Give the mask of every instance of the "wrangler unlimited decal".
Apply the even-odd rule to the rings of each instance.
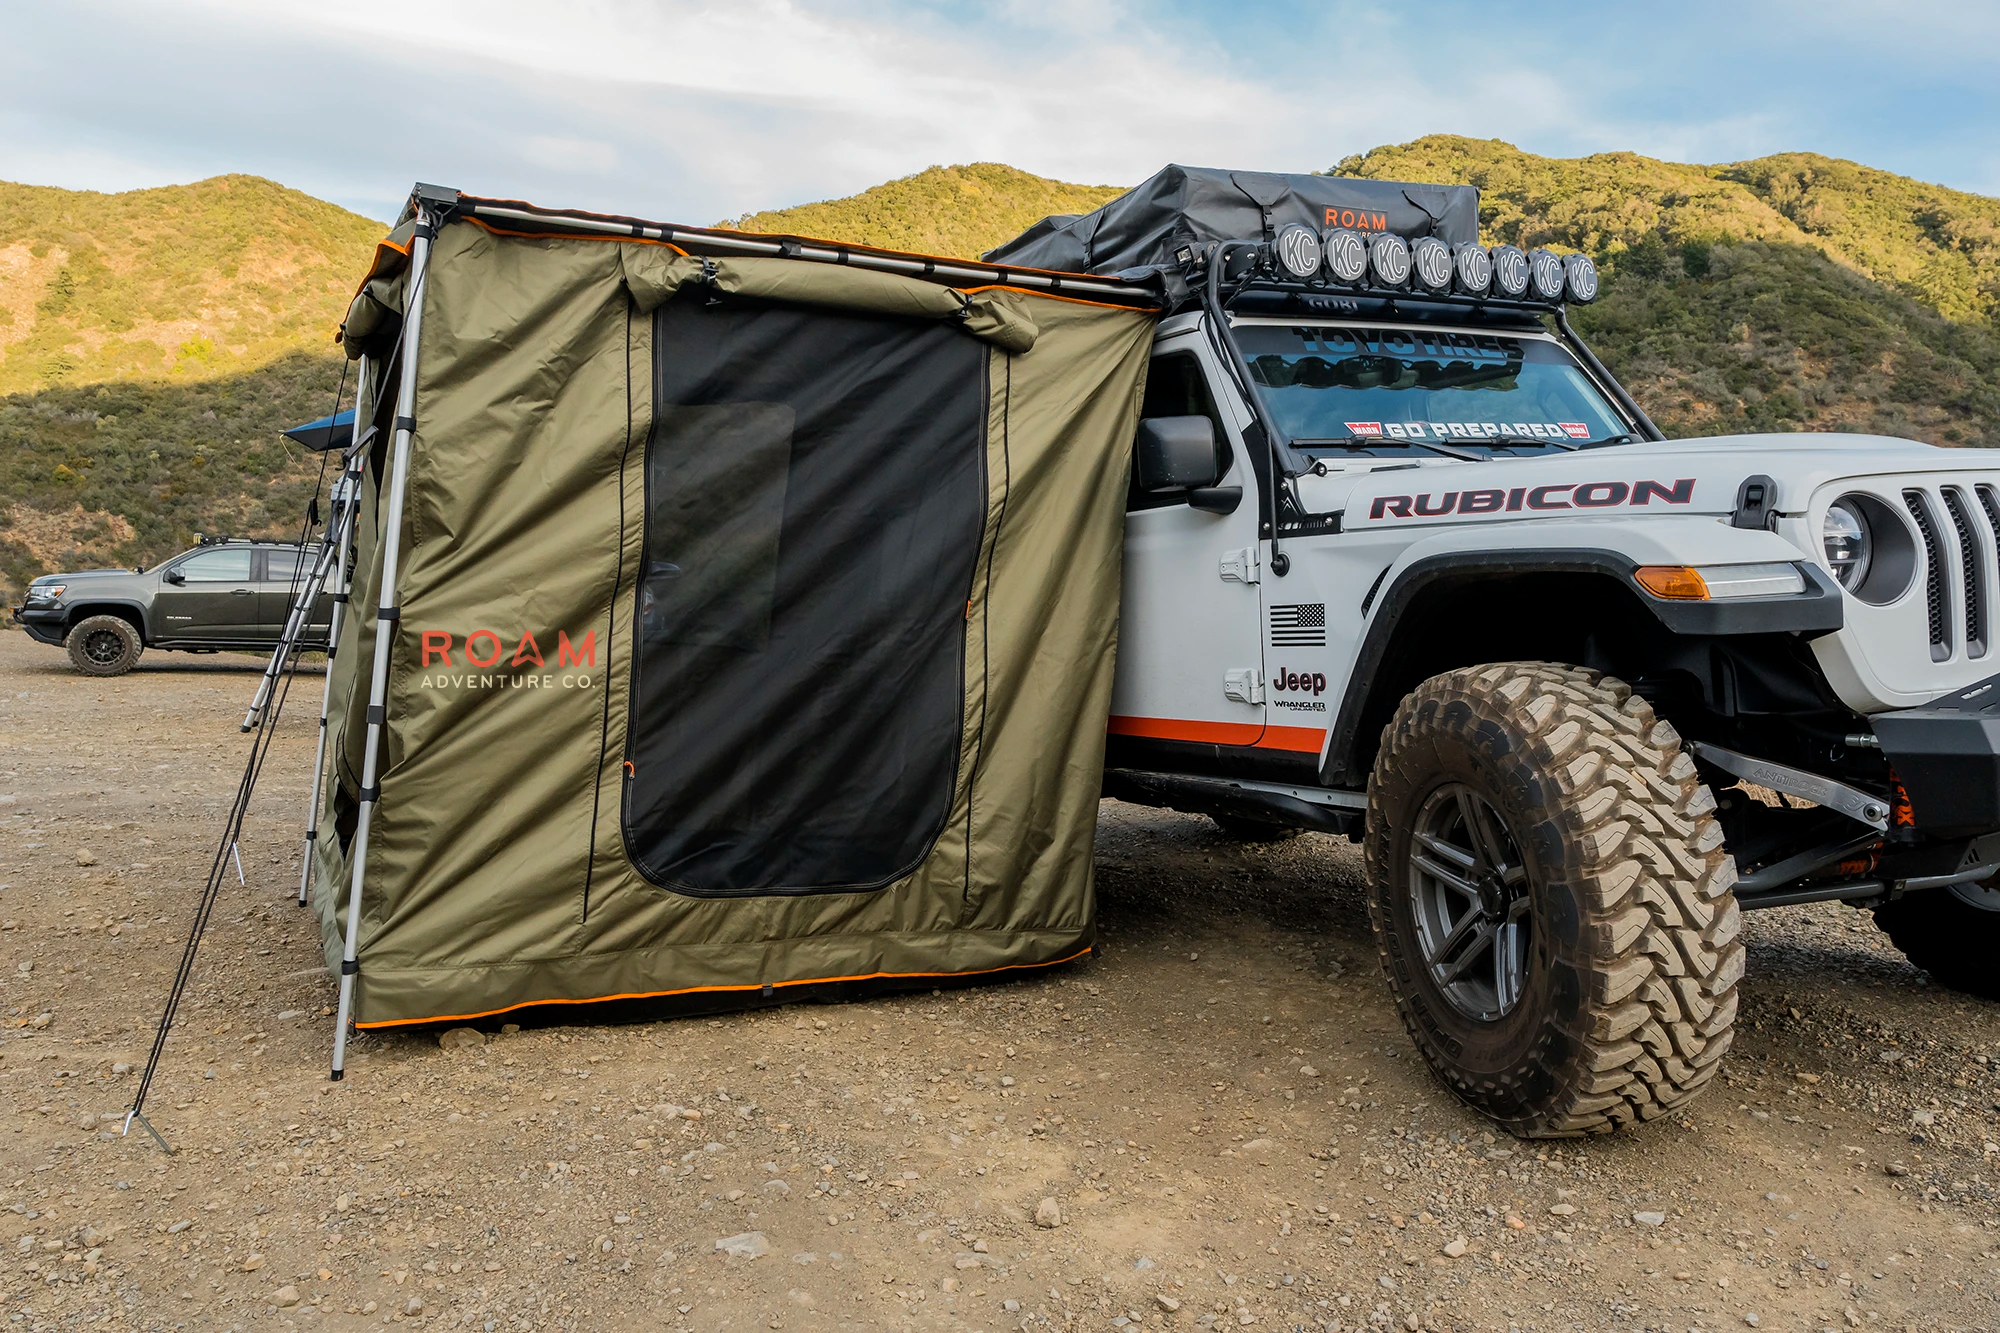
[[[1430,494],[1375,497],[1371,504],[1368,517],[1433,517],[1451,514],[1472,515],[1529,510],[1553,510],[1579,508],[1602,508],[1623,505],[1646,506],[1656,499],[1671,505],[1691,504],[1695,479],[1683,478],[1670,483],[1648,480],[1634,482],[1610,481],[1445,492],[1435,498]]]

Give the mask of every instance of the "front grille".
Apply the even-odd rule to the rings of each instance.
[[[1977,659],[1985,656],[1984,607],[1987,600],[1984,577],[1984,545],[1975,534],[1969,503],[1962,489],[1951,487],[1943,490],[1942,497],[1957,537],[1962,588],[1964,634],[1967,658]]]
[[[1990,657],[1995,628],[1990,623],[2000,591],[2000,485],[1985,481],[1961,483],[1953,479],[1905,481],[1899,492],[1922,549],[1929,655],[1933,662],[1976,661]]]
[[[1927,497],[1921,490],[1904,490],[1903,497],[1917,529],[1925,551],[1927,605],[1930,651],[1934,661],[1945,661],[1952,654],[1946,604],[1948,595],[1946,570],[1940,556],[1940,545]]]

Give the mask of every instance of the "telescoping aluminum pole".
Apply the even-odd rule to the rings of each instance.
[[[258,688],[257,695],[242,725],[242,730],[248,732],[256,726],[258,718],[269,699],[275,682],[282,674],[305,631],[309,613],[332,570],[335,553],[334,525],[330,523],[314,559],[313,566],[299,584],[292,609]]]
[[[372,396],[370,392],[371,359],[365,354],[358,358],[354,437],[333,494],[332,536],[336,541],[335,575],[326,654],[326,670],[323,689],[298,898],[299,906],[307,905],[314,868],[328,736],[328,718],[334,661],[344,610],[352,584],[347,555],[355,528],[360,475],[367,452],[366,422],[372,420]]]
[[[397,592],[401,534],[410,449],[414,427],[415,395],[421,340],[425,274],[435,232],[432,211],[420,205],[412,244],[394,424],[387,511],[383,525],[382,562],[356,830],[351,845],[351,870],[331,1072],[332,1081],[344,1077],[344,1060],[358,961],[358,943],[364,879],[373,810],[379,798],[379,763],[386,708],[387,679],[392,642],[400,620]]]

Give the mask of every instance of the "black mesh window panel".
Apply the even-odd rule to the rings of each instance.
[[[644,875],[661,886],[705,897],[875,889],[911,872],[941,833],[953,799],[962,725],[965,618],[985,516],[985,346],[947,325],[684,297],[655,313],[655,425],[647,444],[645,561],[639,592],[625,823],[628,851]]]

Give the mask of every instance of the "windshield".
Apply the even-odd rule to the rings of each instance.
[[[1306,454],[1402,452],[1416,446],[1493,453],[1535,453],[1624,439],[1630,429],[1562,347],[1534,337],[1360,327],[1243,325],[1234,331],[1279,428]]]

